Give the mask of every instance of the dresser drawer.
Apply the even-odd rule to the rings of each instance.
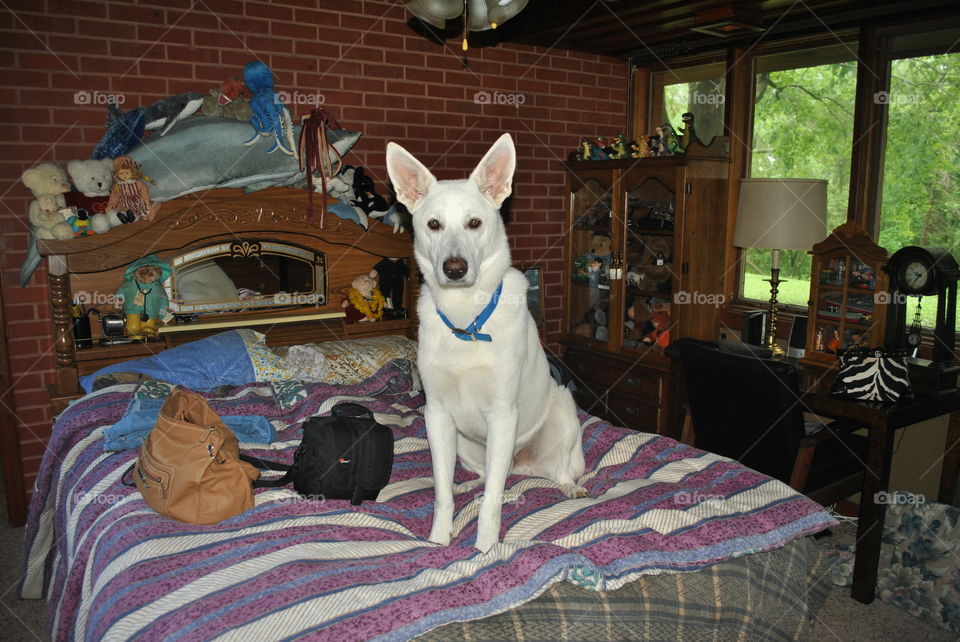
[[[627,364],[619,361],[605,358],[577,350],[568,350],[564,357],[564,361],[578,378],[577,387],[588,386],[598,391],[605,391],[615,386],[621,378]]]
[[[658,432],[660,408],[657,397],[649,398],[635,394],[613,391],[608,394],[608,417],[611,422],[629,428],[654,433]]]
[[[661,396],[664,375],[658,371],[649,369],[636,365],[620,377],[615,386],[618,391],[653,400],[653,403],[658,403]]]

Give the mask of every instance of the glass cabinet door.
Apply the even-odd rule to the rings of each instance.
[[[572,258],[568,329],[571,334],[600,342],[606,342],[609,335],[609,320],[610,292],[609,269],[613,254],[612,239],[612,194],[610,180],[605,177],[586,177],[573,188],[571,195],[571,254]]]
[[[625,289],[623,346],[630,348],[657,346],[665,347],[669,342],[670,312],[673,293],[674,227],[676,208],[676,195],[661,178],[631,174],[629,179],[632,184],[625,184],[626,193],[624,218],[626,238],[622,285]]]
[[[871,331],[874,325],[874,310],[876,291],[876,274],[873,267],[846,253],[823,256],[819,264],[818,285],[814,306],[815,320],[812,349],[817,353],[836,355],[838,351],[859,345],[870,345]]]

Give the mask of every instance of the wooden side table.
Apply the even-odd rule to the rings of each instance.
[[[944,415],[950,414],[949,426],[945,442],[938,500],[946,504],[952,504],[960,463],[960,390],[949,394],[940,396],[918,394],[915,398],[893,404],[876,402],[853,401],[835,398],[824,392],[807,392],[800,399],[806,410],[825,417],[855,420],[869,425],[869,434],[866,470],[859,507],[855,564],[851,596],[866,605],[874,601],[886,505],[875,500],[878,494],[888,489],[895,430]]]

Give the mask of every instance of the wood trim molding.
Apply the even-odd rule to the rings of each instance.
[[[889,91],[890,75],[890,62],[884,59],[880,48],[882,44],[875,27],[864,27],[861,31],[859,42],[859,59],[854,119],[850,185],[858,188],[850,189],[848,205],[848,219],[864,230],[873,238],[877,238],[878,232],[880,199],[883,181],[883,162],[885,147],[888,106],[885,102],[874,99],[880,91]]]
[[[24,481],[18,421],[16,417],[12,378],[9,363],[9,353],[4,315],[3,288],[3,271],[0,269],[0,448],[2,448],[2,462],[8,522],[13,526],[22,526],[26,520],[26,491]]]

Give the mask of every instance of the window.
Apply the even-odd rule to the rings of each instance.
[[[847,220],[857,67],[856,44],[843,44],[809,50],[758,56],[756,60],[753,130],[750,175],[755,178],[807,178],[828,180],[828,232]],[[804,250],[785,250],[781,256],[781,283],[778,296],[780,303],[806,306],[808,301],[811,258]],[[763,280],[770,278],[771,250],[748,249],[743,252],[742,274],[742,298],[769,301],[770,285]]]
[[[892,253],[905,245],[942,246],[960,260],[960,148],[956,137],[960,127],[960,52],[896,59],[891,61],[889,91],[878,93],[873,100],[886,102],[888,116],[879,225],[879,244]],[[935,304],[922,306],[921,318],[924,326],[931,327],[935,324]]]
[[[683,127],[682,114],[689,112],[695,116],[695,128],[698,138],[707,145],[714,137],[724,135],[724,112],[725,94],[724,63],[712,63],[691,67],[672,69],[658,72],[653,75],[653,105],[657,106],[652,113],[653,120],[650,124],[650,132],[655,127],[667,122],[678,132]]]

